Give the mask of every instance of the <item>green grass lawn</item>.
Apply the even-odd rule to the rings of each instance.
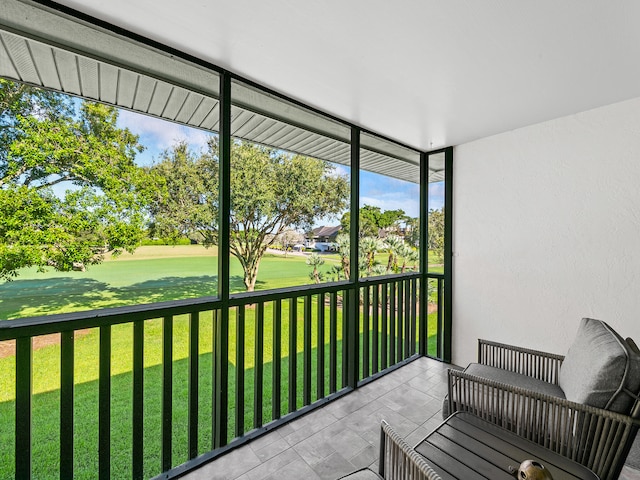
[[[88,267],[87,272],[38,272],[34,269],[24,269],[14,281],[0,283],[0,319],[10,319],[23,317],[147,303],[186,298],[194,298],[216,294],[218,258],[203,247],[194,245],[175,247],[140,247],[133,256],[125,253],[121,257]],[[290,255],[286,257],[279,255],[266,254],[262,260],[255,290],[271,289],[311,283],[309,276],[311,269],[305,262],[306,257]],[[230,264],[230,286],[232,292],[244,292],[243,273],[240,263],[232,256]],[[328,256],[325,266],[338,261],[334,256]],[[172,256],[176,248],[185,253],[180,256]],[[149,257],[149,251],[159,252],[157,257]]]
[[[11,318],[210,295],[216,291],[217,258],[214,251],[207,251],[197,246],[182,246],[180,251],[167,247],[143,247],[133,256],[110,260],[90,268],[87,272],[49,273],[25,272],[15,281],[0,285],[0,318]],[[33,352],[33,478],[58,478],[59,389],[60,346],[55,344]],[[77,337],[75,343],[75,426],[76,468],[79,478],[95,478],[97,466],[98,330],[93,329]],[[112,327],[112,477],[116,478],[131,477],[131,410],[133,338],[131,323]],[[145,477],[160,474],[161,365],[162,322],[157,319],[145,321]],[[183,316],[174,318],[173,357],[174,424],[173,464],[177,465],[187,460],[187,395],[188,318]],[[0,479],[13,477],[14,458],[15,358],[0,358],[0,446]],[[200,314],[199,361],[199,452],[211,450],[211,376],[212,312]],[[310,267],[305,264],[305,257],[266,255],[261,265],[257,288],[262,289],[309,283]],[[254,310],[247,308],[245,322],[245,432],[253,428],[253,410],[255,327]],[[264,423],[271,419],[272,327],[272,304],[265,305],[264,396]],[[234,309],[231,315],[229,338],[229,433],[235,424],[235,384],[236,326]],[[288,316],[289,301],[283,304],[282,339],[282,413],[287,413],[289,344]],[[303,304],[301,300],[298,304],[297,338],[297,407],[302,406]],[[312,399],[316,399],[316,371],[317,325],[312,326],[313,364]],[[239,263],[231,260],[232,289],[244,291]],[[435,314],[430,314],[429,321],[430,351],[434,352]],[[328,344],[325,349],[325,394],[328,390]],[[341,358],[341,313],[339,309],[338,346],[338,365]],[[337,257],[328,256],[325,266],[338,261]],[[329,338],[328,309],[324,340]]]
[[[186,298],[195,298],[216,294],[218,260],[215,248],[207,249],[198,245],[181,246],[142,246],[132,255],[125,253],[116,259],[108,259],[101,264],[89,266],[86,272],[38,272],[34,269],[26,269],[12,282],[0,282],[0,319],[12,319],[24,317],[157,302]],[[309,276],[312,268],[305,264],[306,256],[266,254],[261,261],[256,290],[272,289],[313,283]],[[245,292],[242,267],[233,256],[230,262],[230,286],[232,292]],[[326,272],[340,261],[337,254],[323,254],[326,263],[319,270]],[[442,265],[432,265],[428,271],[442,273]]]

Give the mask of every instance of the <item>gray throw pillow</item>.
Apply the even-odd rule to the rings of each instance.
[[[568,400],[621,413],[629,413],[634,398],[624,390],[629,390],[636,395],[640,387],[640,356],[610,327],[605,322],[595,319],[583,318],[575,339],[569,350],[561,367],[559,378],[559,384]]]

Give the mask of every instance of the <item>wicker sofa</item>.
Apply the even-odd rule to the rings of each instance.
[[[380,454],[377,473],[368,468],[361,469],[340,478],[339,480],[442,480],[440,476],[434,471],[421,455],[414,451],[387,422],[383,421],[381,425]]]
[[[464,371],[449,369],[448,393],[443,406],[443,418],[456,411],[467,411],[510,430],[590,468],[603,480],[617,479],[638,430],[640,414],[640,353],[631,338],[624,340],[603,321],[585,318],[581,322],[575,339],[566,356],[559,355],[482,340],[478,343],[478,363],[470,364]]]

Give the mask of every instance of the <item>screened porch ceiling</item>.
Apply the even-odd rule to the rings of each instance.
[[[95,100],[203,130],[217,132],[219,128],[219,78],[216,72],[149,47],[27,5],[11,5],[1,20],[0,31],[0,76],[32,85],[56,90],[91,100]],[[350,166],[350,126],[239,81],[235,79],[232,83],[232,136],[295,153]],[[360,169],[419,184],[420,152],[364,132],[361,136]],[[444,179],[444,154],[430,156],[429,181],[436,182]],[[34,20],[38,26],[38,33],[28,31]]]

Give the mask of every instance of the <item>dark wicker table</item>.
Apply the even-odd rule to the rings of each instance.
[[[443,479],[470,479],[515,480],[515,474],[510,473],[509,467],[518,468],[521,462],[527,459],[535,460],[544,465],[553,476],[554,480],[597,480],[598,476],[585,467],[508,431],[465,412],[457,412],[451,416],[415,447],[415,451],[424,456],[429,464],[438,472]]]

